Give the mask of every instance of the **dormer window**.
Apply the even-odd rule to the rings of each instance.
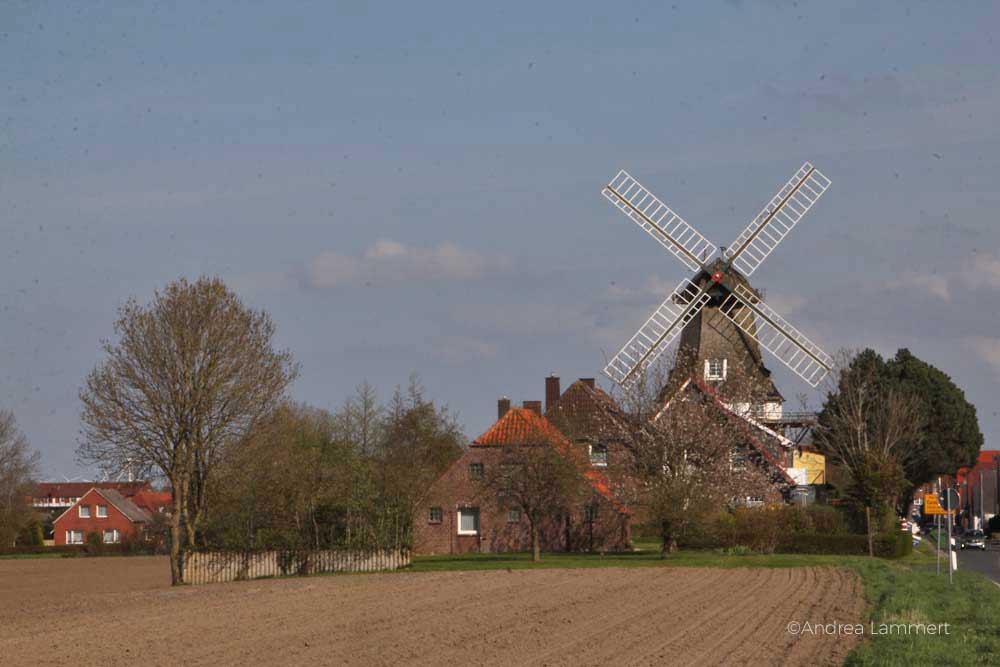
[[[721,381],[726,379],[727,369],[727,359],[706,359],[704,363],[704,376],[706,380],[713,381]]]
[[[597,467],[607,467],[608,463],[608,450],[606,445],[602,444],[593,444],[589,446],[589,456],[591,465]]]

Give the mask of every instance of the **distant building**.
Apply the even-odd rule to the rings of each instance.
[[[998,492],[1000,477],[1000,465],[994,458],[1000,456],[1000,450],[980,450],[973,468],[960,468],[955,475],[955,487],[960,493],[963,525],[972,526],[980,526],[991,517],[1000,513],[1000,496]]]
[[[111,489],[115,490],[127,497],[152,488],[148,481],[115,482],[105,481],[100,482],[92,481],[84,482],[41,482],[36,485],[36,490],[32,498],[33,507],[40,510],[56,510],[63,511],[76,503],[87,492],[92,488]]]
[[[116,544],[128,539],[148,539],[148,530],[158,513],[166,514],[169,510],[171,499],[170,493],[154,491],[147,486],[128,498],[115,488],[92,487],[53,521],[54,545],[85,544],[90,534],[97,534],[105,544]]]

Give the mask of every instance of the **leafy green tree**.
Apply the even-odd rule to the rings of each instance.
[[[884,364],[888,380],[918,399],[924,416],[924,428],[921,437],[902,443],[905,458],[904,467],[911,489],[930,481],[940,474],[953,474],[961,467],[974,465],[979,451],[985,440],[980,430],[975,406],[967,401],[963,392],[947,374],[916,357],[907,348],[897,350],[896,356]]]
[[[865,350],[853,357],[843,354],[820,416],[814,439],[820,450],[847,472],[850,480],[848,494],[864,511],[870,555],[874,557],[874,535],[898,497],[906,487],[905,466],[914,445],[920,445],[924,427],[924,415],[922,403],[915,395],[890,377],[884,360],[872,350]]]

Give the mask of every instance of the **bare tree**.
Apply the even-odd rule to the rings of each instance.
[[[645,427],[632,444],[632,473],[636,481],[632,488],[632,503],[645,509],[648,519],[658,526],[661,538],[661,557],[667,557],[690,528],[716,512],[729,508],[752,496],[765,496],[780,478],[780,472],[752,442],[766,440],[767,434],[752,432],[752,427],[744,419],[765,401],[767,389],[749,369],[731,368],[723,385],[709,386],[687,371],[695,367],[680,351],[674,358],[652,366],[643,377],[619,398]]]
[[[919,441],[923,429],[924,419],[919,398],[883,381],[878,371],[878,362],[873,353],[853,354],[849,352],[840,352],[837,369],[830,379],[828,395],[813,439],[819,449],[847,471],[852,481],[851,493],[864,506],[870,556],[874,556],[874,540],[875,526],[907,485],[904,470],[905,444]]]
[[[29,500],[37,473],[39,458],[39,453],[30,451],[27,438],[18,428],[13,414],[8,411],[0,411],[0,545],[15,546],[19,531],[34,517]]]
[[[464,450],[466,439],[456,418],[446,406],[438,406],[432,401],[426,399],[417,374],[412,374],[407,391],[397,388],[386,411],[383,444],[372,462],[379,487],[380,499],[388,511],[380,514],[380,520],[391,521],[393,526],[380,528],[379,532],[395,534],[395,544],[409,544],[412,537],[412,520],[417,508],[423,504],[434,482]]]
[[[366,380],[356,387],[354,395],[348,398],[337,415],[338,424],[342,437],[355,444],[361,456],[367,457],[377,455],[384,444],[386,415],[385,408],[380,404],[376,390]]]
[[[114,471],[131,465],[158,472],[169,481],[174,499],[170,530],[172,583],[183,583],[183,554],[195,541],[196,531],[203,514],[213,470],[226,444],[240,441],[278,404],[297,371],[288,352],[273,349],[274,324],[266,313],[249,309],[219,278],[201,278],[192,283],[182,278],[156,293],[151,303],[145,306],[131,298],[120,310],[114,328],[118,340],[101,342],[106,359],[89,374],[81,392],[83,428],[78,453],[80,460]]]
[[[557,521],[565,515],[573,505],[585,500],[587,461],[567,441],[561,449],[542,433],[529,437],[525,443],[499,446],[489,465],[484,466],[483,477],[480,483],[481,496],[501,509],[518,509],[528,521],[533,562],[541,560],[540,532],[544,521]]]

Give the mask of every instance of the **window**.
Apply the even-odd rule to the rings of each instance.
[[[103,542],[106,544],[114,544],[120,542],[120,534],[118,530],[114,529],[105,529],[103,532]]]
[[[764,496],[746,496],[746,507],[758,507],[764,505]]]
[[[471,508],[462,508],[458,510],[459,519],[458,524],[458,534],[463,535],[474,535],[479,533],[479,507],[473,507]]]
[[[585,505],[584,518],[585,522],[590,523],[595,522],[597,518],[598,508],[597,504],[591,504],[586,506]]]
[[[107,505],[96,505],[96,516],[99,518],[107,518],[108,514],[107,513]]]
[[[432,507],[429,509],[428,522],[432,524],[438,524],[442,522],[443,516],[442,508],[438,507]]]
[[[88,505],[80,505],[78,509],[80,518],[91,518],[90,506]]]
[[[469,474],[471,479],[476,480],[482,480],[484,476],[484,467],[482,463],[471,463],[469,466]]]
[[[730,453],[730,470],[734,472],[741,472],[746,470],[748,458],[746,453],[744,450],[737,448],[733,448]]]
[[[600,444],[595,444],[589,446],[589,455],[591,464],[596,467],[607,467],[608,463],[608,450],[606,445]]]
[[[727,359],[706,359],[704,374],[706,380],[725,380],[727,371]]]
[[[66,544],[83,544],[84,538],[82,530],[66,530]]]
[[[521,510],[518,508],[512,508],[508,510],[507,517],[507,523],[512,524],[519,523],[521,519]]]

